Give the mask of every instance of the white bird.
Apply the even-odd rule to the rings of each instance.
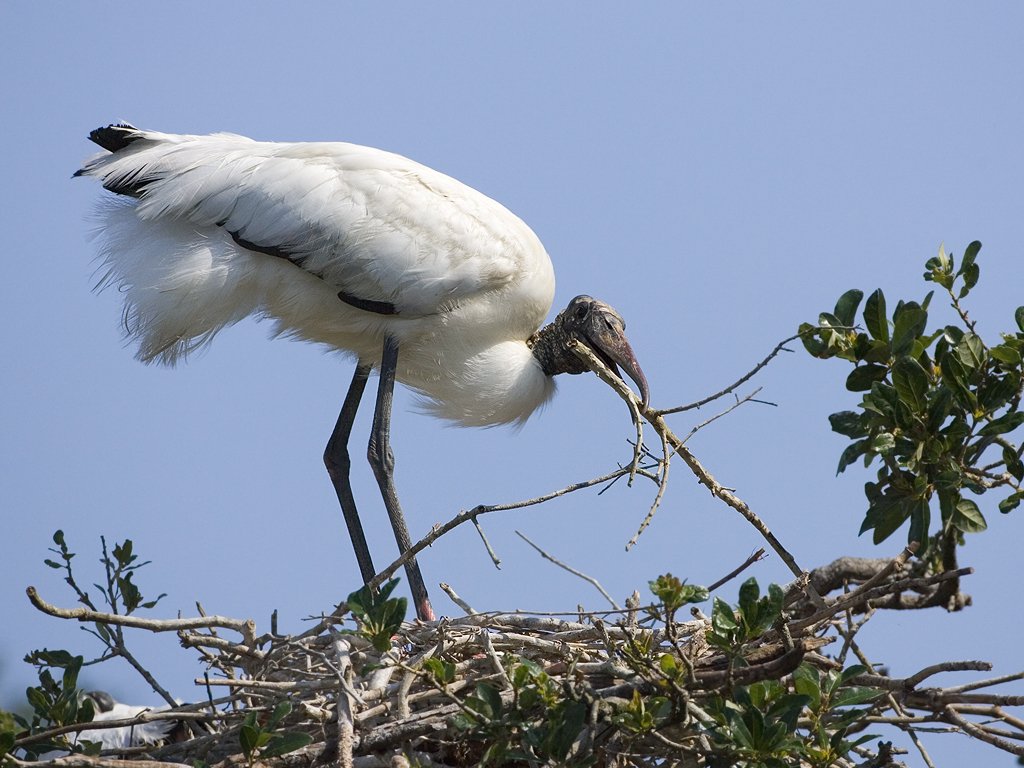
[[[73,736],[73,744],[86,741],[99,743],[101,750],[122,750],[130,747],[153,744],[167,738],[176,725],[176,721],[168,719],[141,723],[131,726],[87,729],[79,732]],[[84,695],[94,703],[95,713],[91,722],[96,723],[130,719],[147,712],[157,712],[169,709],[168,705],[152,707],[128,705],[115,701],[110,694],[104,691],[91,691]],[[66,755],[64,751],[51,751],[39,755],[37,759],[41,761],[53,760]]]
[[[568,338],[578,338],[613,368],[617,364],[635,381],[646,405],[648,385],[624,334],[625,322],[613,308],[587,296],[577,296],[552,324],[540,329],[554,298],[554,273],[549,257],[533,230],[502,205],[450,177],[393,153],[346,143],[271,143],[223,133],[206,136],[164,134],[120,124],[94,130],[88,138],[107,151],[90,159],[75,175],[95,176],[114,196],[102,206],[100,255],[106,271],[99,283],[118,287],[124,298],[124,324],[143,361],[172,364],[209,342],[219,330],[250,315],[273,319],[276,334],[317,342],[355,355],[357,367],[324,457],[343,510],[364,582],[376,575],[351,493],[347,445],[357,407],[372,368],[381,373],[368,454],[402,553],[412,546],[393,482],[394,461],[389,442],[391,402],[395,379],[422,395],[427,411],[461,425],[484,426],[523,422],[554,393],[554,374],[584,372],[584,364],[565,346]],[[419,618],[434,617],[417,563],[413,558],[405,567]]]

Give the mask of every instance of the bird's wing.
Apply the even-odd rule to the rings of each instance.
[[[175,725],[174,720],[159,720],[126,727],[83,730],[78,736],[78,741],[93,741],[101,744],[103,749],[122,749],[143,744],[151,744],[166,738]],[[110,711],[96,713],[93,722],[134,718],[143,712],[166,710],[166,705],[152,708],[115,703]]]
[[[92,140],[114,151],[92,158],[79,173],[98,177],[109,190],[139,198],[136,211],[142,219],[182,218],[199,227],[222,227],[241,247],[285,258],[330,283],[344,301],[381,313],[414,316],[440,312],[479,292],[498,289],[514,280],[526,263],[545,252],[534,234],[521,220],[498,203],[454,179],[393,153],[345,143],[268,143],[229,134],[190,136],[143,131],[127,126],[114,126],[93,132]]]

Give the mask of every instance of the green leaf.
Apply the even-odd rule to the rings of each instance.
[[[853,369],[846,380],[846,388],[850,391],[858,392],[870,390],[873,383],[881,380],[887,375],[888,369],[885,365],[869,364],[858,366]]]
[[[841,672],[840,683],[845,683],[862,674],[868,672],[867,667],[861,664],[855,664],[848,667]]]
[[[950,414],[953,403],[953,398],[951,390],[946,386],[938,386],[935,390],[935,395],[928,408],[927,417],[927,424],[929,432],[935,433],[940,429]]]
[[[1024,334],[1024,306],[1016,308],[1015,315],[1015,319],[1019,329]]]
[[[732,609],[728,604],[720,598],[716,597],[713,602],[713,607],[712,624],[715,629],[727,630],[734,630],[738,628]]]
[[[958,276],[962,276],[964,283],[959,293],[960,298],[965,297],[976,284],[980,275],[980,269],[975,260],[981,246],[980,241],[974,241],[967,246],[960,268],[957,273]]]
[[[852,289],[845,292],[839,299],[835,307],[834,314],[841,325],[851,327],[855,325],[857,309],[863,297],[863,292],[857,289]]]
[[[277,757],[292,752],[306,746],[312,742],[313,738],[308,734],[296,732],[288,732],[273,737],[268,743],[261,753],[262,758]]]
[[[910,358],[905,357],[898,359],[893,368],[893,384],[900,397],[910,408],[915,413],[923,413],[927,406],[927,395],[930,383],[928,375],[918,362]]]
[[[1020,352],[1010,346],[1003,344],[994,347],[990,349],[990,355],[997,360],[1008,365],[1019,365],[1022,359]]]
[[[133,554],[133,543],[130,539],[125,541],[120,545],[114,545],[113,552],[119,566],[123,568],[131,564],[137,558]]]
[[[1006,514],[1015,509],[1024,499],[1024,492],[1014,492],[1000,502],[998,506],[1000,512]]]
[[[927,321],[927,312],[915,303],[910,302],[904,305],[896,310],[896,316],[894,320],[893,343],[892,341],[893,354],[897,356],[909,353],[915,340],[923,334]]]
[[[873,530],[873,543],[878,544],[885,540],[903,524],[912,512],[913,500],[891,494],[886,494],[878,497],[871,502],[860,531],[861,535],[868,530]]]
[[[977,256],[982,246],[980,241],[974,240],[966,247],[960,268],[957,272],[957,276],[965,273],[975,262]]]
[[[867,429],[862,422],[861,414],[857,412],[847,410],[834,413],[828,417],[832,430],[837,433],[848,437],[855,438],[864,437],[867,433]]]
[[[805,348],[812,356],[822,358],[830,357],[831,353],[828,351],[827,346],[818,336],[817,326],[807,323],[802,323],[798,328],[798,332],[801,340]]]
[[[486,683],[478,683],[475,690],[476,695],[481,701],[485,703],[489,711],[485,714],[492,719],[500,716],[502,711],[502,704],[500,692],[494,687]]]
[[[246,723],[241,726],[239,733],[239,738],[241,749],[245,755],[251,757],[257,748],[258,739],[259,733],[253,725]]]
[[[267,723],[267,727],[273,729],[286,717],[291,713],[293,708],[290,701],[285,700],[282,701],[276,706]]]
[[[984,364],[986,359],[986,355],[983,343],[979,337],[972,333],[965,333],[963,337],[956,347],[956,354],[960,361],[967,370],[976,370],[981,368]]]
[[[894,436],[890,433],[886,432],[880,432],[870,441],[870,449],[874,452],[880,454],[888,454],[894,450],[896,444]]]
[[[971,264],[964,272],[963,277],[964,283],[959,292],[958,298],[963,298],[967,296],[972,288],[976,285],[980,276],[980,267],[976,264]]]
[[[890,342],[878,340],[870,342],[867,349],[862,352],[859,358],[860,361],[871,363],[888,363],[891,356]]]
[[[942,358],[940,365],[943,379],[949,386],[957,400],[961,405],[973,412],[978,405],[976,396],[970,389],[968,372],[957,355],[949,354]]]
[[[865,304],[863,316],[867,330],[873,338],[887,343],[890,339],[885,298],[881,289],[876,289],[868,298]]]
[[[739,592],[739,606],[741,611],[745,612],[752,609],[760,597],[760,589],[755,577],[750,577],[742,583]]]
[[[851,686],[841,690],[832,702],[832,708],[838,708],[858,705],[872,701],[885,694],[884,692],[873,688],[860,686]]]
[[[1010,412],[988,423],[977,433],[981,436],[993,436],[1007,433],[1014,430],[1024,422],[1024,412]]]
[[[968,499],[962,499],[956,506],[952,522],[957,529],[965,533],[973,533],[982,531],[987,528],[987,524],[981,512],[976,503]]]
[[[803,662],[793,673],[793,678],[795,690],[800,694],[808,697],[811,703],[810,707],[813,711],[817,711],[820,705],[821,700],[820,677],[818,671],[813,667]]]
[[[549,743],[548,754],[559,764],[564,764],[565,759],[583,727],[588,713],[588,706],[580,701],[568,701],[558,714],[561,716],[557,728],[553,730],[549,737]]]
[[[451,662],[447,662],[435,657],[431,657],[424,661],[423,666],[426,671],[429,672],[436,681],[442,684],[446,684],[454,681],[455,665]],[[515,670],[513,683],[515,688],[521,688],[527,681],[528,671],[520,665]]]
[[[1024,463],[1014,449],[1009,446],[1004,446],[1002,453],[1002,457],[1006,467],[1007,471],[1019,481],[1024,480]]]
[[[910,526],[908,532],[908,544],[915,541],[920,543],[922,548],[918,551],[918,555],[922,557],[925,553],[923,548],[927,547],[930,522],[930,508],[926,499],[919,499],[913,507],[913,510],[910,515]]]
[[[861,456],[865,454],[869,447],[869,440],[863,439],[850,444],[841,454],[836,472],[837,475],[843,472],[845,468],[854,462]]]

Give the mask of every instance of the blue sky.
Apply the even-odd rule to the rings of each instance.
[[[69,176],[92,151],[87,131],[117,119],[168,132],[230,131],[275,140],[345,140],[397,151],[461,179],[506,204],[538,232],[556,264],[556,310],[579,292],[604,298],[622,312],[659,408],[689,402],[724,387],[851,286],[911,298],[923,296],[922,264],[943,242],[956,254],[972,239],[983,240],[981,285],[972,297],[972,312],[988,336],[1011,326],[1013,309],[1023,302],[1024,55],[1020,43],[1024,7],[1013,3],[651,4],[625,11],[621,4],[354,4],[196,3],[113,5],[8,2],[0,6],[4,248],[8,270],[0,286],[3,340],[0,470],[6,532],[0,591],[0,701],[10,704],[34,677],[19,657],[38,646],[96,650],[79,628],[36,614],[23,595],[30,582],[52,601],[70,604],[65,586],[42,562],[53,530],[63,528],[83,567],[95,567],[100,537],[130,539],[152,563],[138,580],[167,595],[158,614],[192,613],[197,599],[212,613],[254,617],[262,628],[277,608],[283,630],[295,630],[358,586],[358,573],[321,455],[351,375],[351,363],[306,344],[267,340],[267,327],[247,320],[222,334],[208,352],[173,370],[140,365],[122,343],[118,295],[96,294],[88,219],[99,185]],[[702,491],[679,462],[663,507],[632,553],[623,551],[653,497],[645,486],[582,493],[539,507],[482,520],[504,564],[495,571],[471,527],[449,535],[420,558],[429,585],[445,580],[478,609],[562,610],[603,604],[593,588],[539,559],[514,530],[597,578],[620,599],[665,570],[707,584],[730,570],[762,543],[753,528]],[[856,402],[842,387],[845,369],[798,354],[784,355],[756,380],[774,407],[747,405],[697,435],[690,446],[718,478],[751,504],[807,569],[843,554],[892,556],[900,540],[876,548],[856,535],[862,517],[864,469],[833,475],[844,440],[830,432],[826,416]],[[555,401],[519,431],[451,429],[415,412],[408,392],[399,393],[393,430],[398,485],[415,538],[468,506],[525,499],[605,472],[629,458],[631,428],[621,402],[594,377],[563,377]],[[902,676],[940,659],[983,658],[1005,674],[1022,668],[1020,612],[1005,610],[1006,595],[1019,593],[1020,514],[1004,516],[985,505],[991,531],[971,539],[961,559],[978,570],[965,584],[976,604],[963,614],[879,615],[862,635],[864,650]],[[175,695],[188,699],[200,666],[170,638],[138,638],[140,654]],[[393,559],[393,539],[369,469],[357,461],[355,491],[378,563]],[[89,682],[141,703],[153,697],[128,667],[111,664]],[[925,744],[950,765],[980,752],[963,739],[931,735]],[[752,569],[762,584],[790,578],[777,557]],[[355,428],[352,454],[360,456],[370,426],[366,407]],[[681,433],[714,412],[706,410],[673,421]],[[435,607],[444,614],[456,610],[435,587]]]

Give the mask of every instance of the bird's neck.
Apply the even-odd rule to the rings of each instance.
[[[584,373],[587,369],[583,361],[572,352],[568,342],[573,335],[557,320],[540,329],[528,339],[527,344],[531,349],[534,357],[538,360],[544,373],[549,376],[554,376],[562,373],[577,374]]]

